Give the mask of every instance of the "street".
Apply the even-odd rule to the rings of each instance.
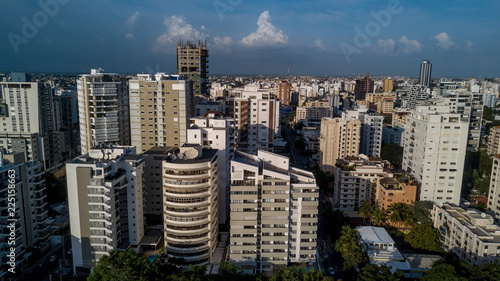
[[[21,281],[45,281],[60,280],[59,271],[62,262],[62,267],[65,268],[71,267],[72,257],[66,253],[71,247],[71,241],[68,235],[64,240],[64,247],[59,246],[59,247],[49,254],[46,255],[43,260],[39,261],[42,263],[34,266],[29,273],[25,274],[18,280]],[[55,261],[51,262],[50,257],[54,255],[56,256]],[[63,255],[67,260],[67,265],[63,260]]]

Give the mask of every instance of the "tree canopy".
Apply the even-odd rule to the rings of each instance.
[[[403,153],[403,147],[399,146],[396,144],[386,144],[382,147],[381,152],[381,158],[390,162],[394,167],[394,168],[398,169],[402,167]]]
[[[436,252],[442,252],[443,250],[439,241],[439,235],[438,230],[434,228],[429,224],[418,224],[413,227],[410,233],[405,236],[405,241],[410,244],[413,248],[431,251]]]
[[[132,250],[122,251],[114,251],[108,256],[102,256],[93,271],[92,275],[87,278],[88,281],[109,281],[124,280],[151,281],[162,280],[156,264],[153,264]]]
[[[336,246],[335,250],[341,253],[343,261],[343,270],[351,270],[356,266],[364,261],[363,253],[361,247],[356,240],[356,230],[351,228],[345,224],[342,229],[340,238],[336,242]]]
[[[380,266],[373,264],[368,264],[362,268],[358,276],[358,281],[399,281],[404,278],[404,274],[399,269],[394,273],[391,272],[391,267],[386,266],[384,265]]]

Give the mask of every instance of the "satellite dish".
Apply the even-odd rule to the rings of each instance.
[[[114,152],[112,154],[111,152],[110,159],[116,159],[118,155]]]
[[[196,159],[199,155],[199,151],[196,149],[192,149],[185,151],[184,154],[187,159]]]
[[[185,158],[185,157],[184,153],[178,153],[177,156],[178,158],[184,160]]]
[[[481,217],[484,218],[486,218],[486,214],[483,212],[482,214],[481,212]]]
[[[444,204],[441,202],[437,205],[440,207],[443,207]]]
[[[102,159],[104,155],[102,155],[104,154],[100,151],[91,150],[89,153],[89,156],[94,159]]]
[[[177,158],[178,157],[174,154],[171,154],[170,156],[172,160],[176,160]]]

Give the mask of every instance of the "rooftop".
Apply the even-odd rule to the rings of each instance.
[[[364,243],[369,244],[394,244],[394,241],[383,227],[363,226],[359,226],[355,228],[357,229],[361,239],[362,239]]]

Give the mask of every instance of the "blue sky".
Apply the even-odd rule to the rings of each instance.
[[[154,71],[175,72],[175,39],[206,40],[209,46],[211,74],[286,74],[289,61],[291,74],[334,75],[362,74],[418,76],[419,66],[423,59],[430,59],[433,64],[433,75],[445,77],[500,77],[500,29],[500,1],[488,0],[431,1],[425,0],[330,0],[302,1],[212,0],[187,1],[153,0],[134,1],[126,0],[0,0],[1,10],[0,71],[88,72],[90,68],[101,67],[110,72],[137,73]],[[45,10],[40,3],[48,3]]]

